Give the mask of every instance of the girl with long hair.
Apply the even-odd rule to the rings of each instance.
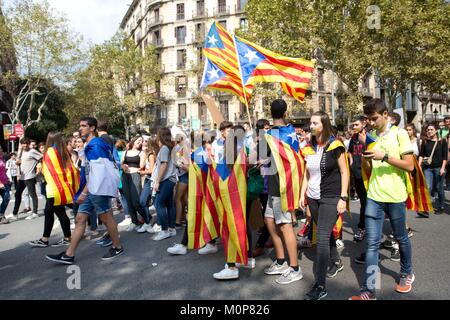
[[[172,160],[171,153],[174,146],[170,129],[168,128],[162,128],[158,131],[157,140],[160,149],[157,156],[155,169],[152,175],[153,187],[154,193],[156,194],[155,203],[158,221],[161,225],[161,231],[152,240],[159,241],[171,237],[176,236],[175,224],[176,214],[175,206],[173,197],[174,193],[174,188],[177,181],[176,170],[175,166]]]
[[[143,138],[140,136],[135,136],[130,142],[129,146],[130,148],[123,154],[121,164],[123,171],[122,182],[122,186],[132,223],[128,226],[127,231],[136,231],[140,228],[137,213],[139,213],[144,219],[146,229],[150,227],[150,218],[141,206],[139,200],[142,189],[141,178],[139,171],[144,166],[145,160],[145,154],[142,150],[143,142]]]
[[[54,222],[54,213],[58,218],[65,237],[51,247],[57,247],[69,245],[71,240],[70,221],[65,210],[65,205],[71,205],[73,202],[73,197],[77,190],[79,183],[79,175],[74,165],[71,160],[71,156],[68,150],[62,134],[58,132],[50,132],[47,137],[46,145],[44,154],[42,171],[46,184],[46,203],[44,211],[45,215],[43,236],[39,239],[34,241],[30,241],[29,244],[34,247],[49,247],[49,240]]]

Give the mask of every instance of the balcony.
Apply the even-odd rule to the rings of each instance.
[[[214,16],[216,17],[230,15],[230,6],[219,6],[214,9]]]
[[[177,37],[176,40],[176,44],[184,44],[186,43],[185,38]]]
[[[192,16],[193,19],[197,19],[206,18],[208,15],[207,9],[205,8],[198,8],[197,10],[193,11]]]
[[[147,31],[148,31],[152,28],[163,23],[163,16],[160,15],[156,17],[152,17],[152,18],[148,20],[147,25]]]
[[[154,46],[158,48],[161,47],[163,47],[164,44],[162,39],[158,38],[159,39],[153,39],[152,43],[153,45]]]

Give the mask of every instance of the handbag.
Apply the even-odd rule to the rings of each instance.
[[[260,171],[258,168],[254,167],[249,170],[248,173],[247,195],[247,199],[252,200],[254,200],[258,198],[261,193],[263,193],[264,189],[264,180],[260,173]]]

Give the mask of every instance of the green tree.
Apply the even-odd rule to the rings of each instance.
[[[73,110],[79,110],[82,106],[84,111],[99,117],[107,117],[111,123],[115,123],[111,127],[118,126],[118,133],[124,133],[128,140],[130,132],[130,122],[136,122],[136,117],[145,115],[144,110],[149,106],[154,106],[162,103],[156,94],[156,81],[160,79],[160,70],[153,47],[147,47],[144,53],[136,46],[132,39],[127,39],[123,34],[118,33],[110,40],[100,45],[93,46],[90,52],[90,62],[86,69],[77,74],[77,82],[71,93],[72,100],[69,107]],[[77,112],[68,111],[71,119],[75,119],[70,123],[76,123]],[[153,119],[146,118],[149,122]]]
[[[8,88],[13,96],[13,104],[11,115],[14,123],[23,122],[25,129],[43,120],[44,112],[51,95],[57,91],[59,86],[70,84],[71,77],[82,61],[82,52],[80,48],[81,38],[69,30],[67,19],[54,11],[45,0],[38,3],[31,0],[16,0],[5,13],[5,19],[0,21],[0,50],[14,50],[18,63],[17,72],[10,72],[2,77],[2,85]],[[12,42],[8,38],[10,34]]]

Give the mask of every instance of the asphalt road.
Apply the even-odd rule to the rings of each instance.
[[[182,240],[182,230],[174,238],[157,242],[152,240],[150,233],[140,234],[127,232],[121,229],[121,238],[126,252],[116,259],[108,262],[99,260],[107,249],[98,247],[93,241],[83,240],[78,250],[75,263],[80,268],[81,280],[81,289],[68,290],[67,281],[72,274],[68,272],[68,267],[55,264],[45,259],[45,255],[62,252],[62,248],[31,248],[27,242],[39,238],[42,234],[44,219],[40,210],[41,216],[34,220],[24,220],[25,215],[18,221],[0,227],[0,299],[90,299],[128,299],[189,300],[193,299],[234,300],[254,299],[259,300],[300,300],[313,283],[312,262],[315,256],[315,248],[300,251],[299,260],[304,276],[302,280],[283,286],[275,283],[276,276],[264,276],[263,269],[271,263],[271,254],[257,258],[255,270],[240,269],[240,280],[220,282],[212,278],[212,274],[221,270],[225,262],[222,246],[216,255],[201,256],[194,250],[183,256],[171,256],[166,251],[167,247]],[[450,235],[450,193],[446,192],[446,213],[425,219],[417,218],[414,213],[408,211],[407,220],[415,235],[411,238],[413,250],[413,266],[416,277],[413,291],[406,295],[397,294],[394,289],[400,267],[398,262],[390,261],[390,251],[381,250],[381,288],[376,298],[388,300],[421,299],[450,299]],[[346,215],[344,225],[344,247],[340,252],[345,269],[327,283],[328,295],[326,299],[333,300],[345,299],[358,292],[362,280],[363,266],[354,263],[353,259],[363,251],[363,243],[356,243],[352,240],[359,216],[359,202],[351,202],[352,216]],[[62,237],[61,228],[55,227],[50,242],[55,242]],[[11,213],[13,202],[10,202],[7,214]],[[44,199],[40,198],[40,208],[44,207]],[[117,213],[117,222],[124,218]]]

